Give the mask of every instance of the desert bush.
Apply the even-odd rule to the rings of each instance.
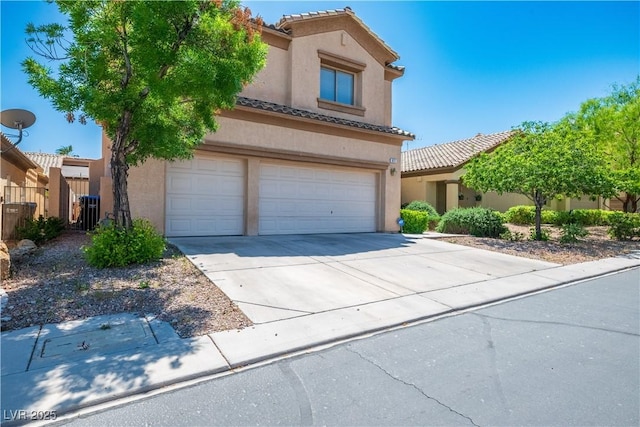
[[[19,227],[16,229],[17,235],[19,239],[28,239],[39,245],[60,235],[65,227],[63,220],[57,217],[50,217],[46,219],[41,215],[40,215],[37,220],[27,218],[23,227]]]
[[[514,206],[508,209],[504,214],[506,222],[513,224],[522,225],[530,225],[534,223],[535,219],[535,206],[518,205],[520,206]]]
[[[504,240],[513,241],[517,242],[522,241],[526,238],[525,237],[524,233],[518,232],[511,232],[511,231],[507,229],[506,231],[500,234],[499,238]]]
[[[608,232],[609,236],[617,240],[630,240],[636,237],[640,237],[640,214],[634,213],[613,212],[608,216],[609,227]]]
[[[577,242],[581,238],[588,236],[588,232],[582,225],[575,223],[569,223],[561,226],[560,237],[560,243],[572,243]]]
[[[439,217],[439,216],[436,210],[432,205],[425,201],[418,200],[414,200],[405,206],[404,209],[409,210],[424,212],[428,213],[429,216],[434,217]]]
[[[415,210],[403,209],[400,214],[401,218],[404,220],[404,224],[401,230],[405,233],[414,234],[422,234],[428,228],[429,224],[429,217],[428,213],[420,211]]]
[[[578,224],[585,227],[588,226],[601,226],[609,224],[609,217],[614,212],[605,210],[593,209],[577,209],[575,210],[557,212],[556,217],[553,223],[560,226],[567,224]]]
[[[549,241],[550,239],[550,230],[547,228],[541,228],[541,236],[540,241]],[[529,239],[532,240],[537,240],[536,237],[536,231],[535,227],[531,228],[530,227],[530,232]]]
[[[447,212],[442,216],[438,225],[435,230],[443,233],[470,234],[477,237],[498,237],[507,230],[503,223],[503,216],[498,212],[490,209],[477,207],[475,208],[467,208],[455,209]]]
[[[553,210],[547,210],[543,209],[541,213],[541,222],[544,224],[555,224],[557,215],[560,212]]]
[[[91,233],[91,244],[83,249],[88,263],[98,268],[119,267],[134,264],[139,264],[158,259],[162,256],[165,246],[165,241],[148,220],[142,219],[134,219],[132,228],[128,230],[113,224],[98,227]]]

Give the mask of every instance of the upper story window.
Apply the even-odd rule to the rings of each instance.
[[[320,90],[320,98],[327,100],[350,105],[354,105],[354,83],[355,81],[354,74],[334,69],[323,67],[321,67]]]
[[[318,107],[324,109],[336,111],[360,116],[364,116],[365,109],[362,105],[363,79],[363,75],[367,64],[324,51],[319,50],[318,55],[320,59],[320,80],[319,85],[320,91],[318,99]]]

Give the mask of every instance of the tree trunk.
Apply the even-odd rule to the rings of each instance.
[[[631,202],[631,212],[638,212],[638,202],[640,199],[637,195],[630,195],[632,199]]]
[[[111,165],[112,183],[114,202],[114,220],[116,224],[127,229],[132,228],[132,221],[128,197],[128,187],[127,183],[129,166],[126,161],[126,139],[129,133],[131,116],[131,112],[125,112],[122,117],[116,133],[115,140],[112,145]]]
[[[535,240],[539,241],[542,240],[541,219],[541,213],[545,200],[541,193],[537,189],[534,196],[535,212]]]

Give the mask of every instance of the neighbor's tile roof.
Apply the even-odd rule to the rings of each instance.
[[[450,168],[454,168],[460,166],[465,163],[478,153],[494,148],[508,139],[515,132],[511,131],[506,131],[487,135],[479,134],[472,138],[416,149],[406,151],[402,153],[402,160],[401,171],[406,172],[425,171],[433,169]]]
[[[37,152],[25,152],[24,154],[34,162],[41,166],[44,170],[44,174],[48,176],[50,167],[54,167],[61,168],[63,161],[63,156],[61,155],[45,153]]]
[[[372,124],[325,115],[320,114],[304,110],[294,108],[279,104],[243,97],[237,97],[237,105],[294,116],[330,123],[374,131],[390,134],[405,136],[408,139],[416,138],[414,134],[396,127],[392,127]]]

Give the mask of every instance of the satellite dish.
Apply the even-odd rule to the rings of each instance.
[[[1,124],[7,127],[14,129],[23,129],[27,128],[31,126],[35,123],[36,119],[35,115],[29,111],[21,109],[10,109],[0,112],[0,120]]]
[[[19,133],[17,136],[17,142],[13,143],[12,147],[1,152],[6,152],[17,146],[22,141],[23,133],[23,129],[30,127],[35,123],[36,119],[35,115],[29,111],[21,109],[8,109],[0,112],[0,122],[3,126],[14,129],[18,129]],[[17,135],[13,135],[14,138]]]

